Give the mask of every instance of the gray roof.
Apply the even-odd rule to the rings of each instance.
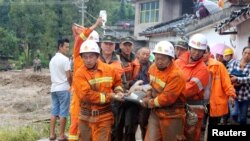
[[[156,35],[162,35],[179,36],[184,39],[186,40],[188,35],[193,32],[203,28],[212,26],[214,27],[219,23],[230,16],[232,11],[242,9],[242,6],[238,5],[234,5],[234,6],[229,7],[222,10],[218,12],[201,19],[196,19],[194,15],[190,15],[186,14],[176,19],[170,21],[157,24],[154,26],[148,28],[139,34],[141,36],[146,36],[148,37]]]
[[[247,6],[242,8],[238,10],[233,11],[229,17],[217,25],[215,31],[221,32],[226,30],[233,26],[237,25],[237,23],[240,23],[250,18],[250,7],[249,5]]]
[[[161,23],[154,26],[150,27],[143,31],[144,32],[139,33],[140,36],[150,36],[154,34],[160,34],[168,32],[173,32],[180,35],[184,34],[184,31],[181,29],[184,29],[186,26],[191,24],[195,20],[193,15],[186,14],[176,19],[166,22]]]

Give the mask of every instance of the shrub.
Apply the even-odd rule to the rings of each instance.
[[[43,137],[47,137],[49,134],[49,128],[48,124],[44,124],[44,123],[42,124],[36,124],[29,126],[21,127],[3,128],[0,129],[0,141],[35,141],[42,138]]]

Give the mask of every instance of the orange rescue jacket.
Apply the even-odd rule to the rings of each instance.
[[[153,93],[156,93],[156,98],[153,94],[154,99],[150,101],[150,105],[153,105],[153,107],[161,107],[156,109],[152,111],[160,118],[183,118],[185,114],[183,101],[182,103],[181,98],[181,94],[184,89],[185,91],[185,79],[181,71],[172,60],[172,63],[163,71],[158,70],[158,69],[155,64],[152,64],[149,69],[149,71],[150,83],[153,89]]]
[[[75,73],[76,71],[83,63],[79,53],[81,44],[85,41],[92,31],[90,29],[82,27],[77,27],[73,25],[72,28],[73,35],[75,39],[73,51],[73,59],[74,63],[73,70],[73,79],[71,89],[72,96],[70,104],[70,109],[71,123],[69,129],[69,141],[78,140],[78,118],[80,110],[80,106],[79,99],[75,93],[74,87],[75,83],[74,78],[75,80]]]
[[[82,33],[75,37],[75,39],[73,55],[74,64],[73,69],[74,70],[73,73],[73,78],[71,90],[72,91],[72,95],[70,108],[70,112],[71,116],[78,117],[79,113],[80,110],[78,100],[79,102],[78,97],[76,97],[74,93],[75,93],[74,89],[75,81],[74,82],[76,70],[81,66],[83,65],[83,63],[79,53],[80,52],[80,48],[81,44],[85,41],[92,31],[88,28],[86,29],[85,29]]]
[[[184,97],[188,100],[203,100],[204,96],[204,91],[206,86],[207,86],[209,79],[209,72],[206,65],[205,64],[201,58],[199,61],[198,61],[191,63],[189,63],[190,52],[186,52],[178,59],[175,61],[177,65],[183,72],[184,76],[186,80],[186,88],[183,92]]]
[[[150,83],[153,89],[159,94],[156,95],[158,96],[154,98],[154,106],[159,107],[169,106],[175,103],[180,96],[180,95],[185,89],[185,79],[182,72],[181,71],[176,65],[173,61],[164,71],[159,71],[155,64],[152,64],[149,69],[149,71]]]
[[[122,85],[121,80],[121,79],[117,74],[113,68],[106,64],[98,60],[97,69],[93,71],[87,69],[84,65],[77,70],[75,78],[75,88],[76,94],[79,98],[81,104],[81,108],[83,108],[91,110],[100,110],[104,108],[110,107],[111,97],[111,93],[118,91],[123,91],[121,85]],[[111,110],[108,114],[100,115],[97,119],[93,120],[96,122],[111,119],[113,119],[113,116]],[[87,121],[93,121],[91,120],[95,117],[91,117],[80,114],[80,119]]]
[[[217,61],[214,59],[209,58],[208,63],[208,70],[211,72],[212,76],[212,81],[210,92],[210,115],[211,117],[215,117],[222,116],[228,113],[228,100],[229,96],[236,97],[235,90],[232,84],[228,73],[226,68],[225,67],[221,62]]]

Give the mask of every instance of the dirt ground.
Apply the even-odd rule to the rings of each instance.
[[[48,119],[50,115],[50,83],[51,85],[49,71],[44,68],[41,73],[39,72],[34,73],[32,69],[26,69],[19,71],[1,71],[0,74],[0,127],[29,125],[31,122],[35,122],[41,120]]]

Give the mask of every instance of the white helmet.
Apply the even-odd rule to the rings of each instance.
[[[155,46],[155,47],[153,51],[153,53],[156,53],[170,56],[174,58],[175,57],[174,48],[172,44],[170,42],[166,41],[162,41],[158,42]]]
[[[93,30],[88,37],[87,41],[88,40],[94,40],[95,42],[99,42],[99,34],[94,30]]]
[[[86,40],[86,41],[82,43],[80,49],[80,53],[90,53],[91,52],[100,54],[100,49],[97,43],[93,40]]]
[[[188,45],[193,48],[201,50],[206,50],[207,48],[207,40],[205,36],[201,34],[196,34],[192,36],[189,41]]]

